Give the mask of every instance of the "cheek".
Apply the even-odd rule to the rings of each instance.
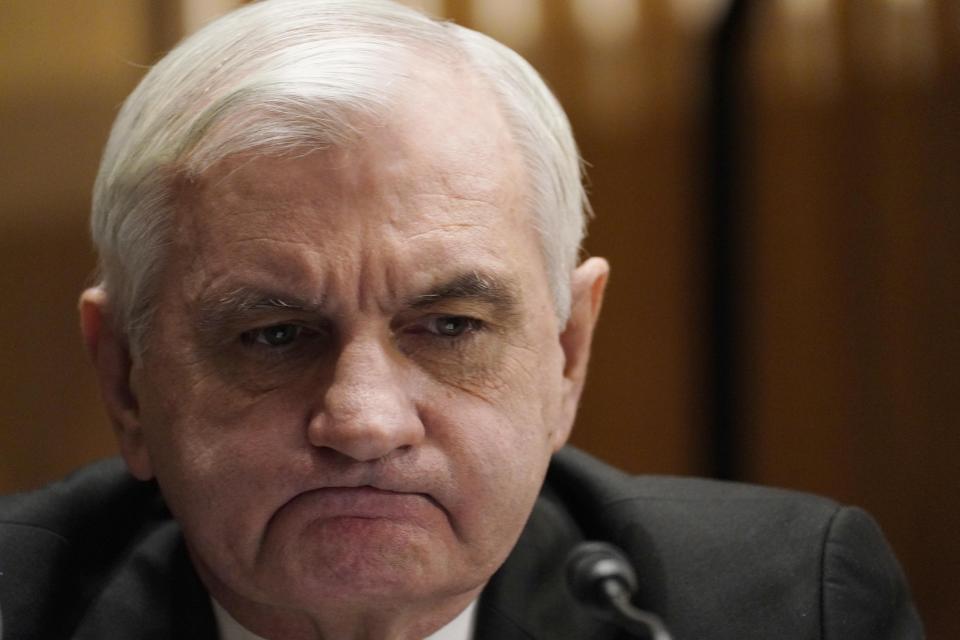
[[[480,432],[466,438],[469,449],[464,456],[473,462],[468,474],[463,472],[465,466],[454,461],[458,475],[459,494],[451,510],[455,515],[464,555],[469,566],[482,567],[484,574],[492,573],[505,560],[524,527],[542,484],[550,453],[542,437],[537,436],[533,430],[527,433],[520,433],[513,424],[499,428],[485,416],[466,413],[463,417]]]
[[[146,441],[155,463],[161,472],[166,467],[177,467],[180,473],[191,478],[199,477],[205,479],[220,476],[243,461],[242,451],[236,451],[238,445],[257,435],[249,430],[248,426],[256,414],[256,405],[246,402],[238,404],[230,391],[195,376],[181,375],[179,379],[156,383],[141,404],[141,417]]]
[[[538,343],[529,343],[522,348],[513,350],[505,364],[503,382],[497,393],[497,402],[516,415],[522,415],[526,429],[536,435],[553,440],[554,431],[562,428],[563,373],[564,361],[562,351],[557,343],[542,338]]]
[[[515,350],[504,364],[511,375],[504,375],[502,384],[491,390],[491,394],[473,415],[467,410],[462,417],[465,425],[476,425],[467,429],[473,458],[480,461],[479,467],[492,496],[501,503],[489,508],[481,517],[502,514],[501,520],[515,517],[522,527],[539,491],[556,442],[555,432],[563,428],[559,421],[562,361],[546,344],[537,349]]]
[[[435,445],[447,455],[456,488],[448,498],[451,510],[457,514],[468,541],[480,540],[479,548],[487,549],[490,544],[508,545],[493,553],[507,552],[524,524],[541,485],[552,450],[548,435],[549,428],[541,422],[542,403],[523,394],[516,394],[517,386],[505,385],[492,398],[461,394],[437,394],[438,401],[422,410],[422,418]]]
[[[263,476],[272,474],[277,485],[283,482],[286,468],[295,461],[299,449],[304,452],[306,406],[290,393],[273,393],[254,399],[244,397],[227,389],[205,394],[199,385],[193,391],[176,396],[180,401],[174,409],[155,413],[146,425],[148,446],[157,459],[159,476],[166,469],[171,480],[177,480],[199,492],[220,492],[245,490]]]
[[[441,438],[446,434],[460,441],[450,448],[463,450],[462,457],[474,464],[483,475],[486,483],[506,489],[509,496],[512,484],[521,489],[528,486],[538,489],[553,448],[553,434],[559,427],[563,363],[559,348],[553,349],[547,340],[539,344],[514,344],[502,350],[495,369],[488,372],[483,384],[463,390],[457,389],[445,394],[430,394],[430,398],[442,398],[432,407],[445,426],[438,430]],[[428,416],[425,422],[429,425],[431,421]]]
[[[292,482],[292,470],[308,452],[302,445],[304,437],[303,421],[304,409],[297,406],[289,396],[277,393],[259,397],[256,402],[218,385],[214,379],[184,375],[177,378],[157,382],[145,396],[141,411],[145,440],[158,481],[171,509],[196,541],[210,540],[235,555],[242,556],[253,543],[262,525],[285,498],[285,492]]]

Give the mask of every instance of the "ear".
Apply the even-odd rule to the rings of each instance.
[[[565,443],[573,424],[586,376],[593,333],[601,308],[605,288],[609,273],[609,265],[605,259],[594,257],[583,262],[574,272],[571,279],[571,312],[565,327],[560,336],[560,343],[564,355],[562,413],[564,428],[560,433],[563,437],[553,444],[558,448]]]
[[[140,419],[138,402],[131,382],[133,367],[126,338],[118,332],[112,316],[106,291],[100,287],[93,287],[83,292],[79,303],[82,337],[97,374],[102,397],[119,443],[121,452],[132,475],[144,481],[153,477],[152,467],[144,440]]]

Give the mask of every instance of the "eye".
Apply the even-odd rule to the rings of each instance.
[[[241,340],[246,344],[258,344],[270,347],[281,347],[286,346],[292,343],[300,337],[303,331],[301,326],[293,324],[279,324],[244,332],[241,336]]]
[[[429,332],[440,336],[453,338],[458,337],[468,332],[480,329],[480,321],[473,318],[462,316],[432,316],[426,320],[426,327]]]

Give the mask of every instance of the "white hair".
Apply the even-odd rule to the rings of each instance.
[[[489,37],[449,22],[441,22],[388,0],[268,0],[243,7],[215,21],[182,42],[150,70],[124,104],[114,124],[95,183],[91,222],[93,239],[99,253],[101,285],[108,291],[117,328],[126,332],[133,351],[139,350],[151,314],[154,284],[171,237],[178,180],[193,178],[231,154],[251,151],[280,154],[347,144],[358,136],[358,117],[386,118],[391,105],[387,87],[410,77],[411,61],[429,54],[438,64],[463,66],[476,72],[495,95],[529,175],[531,217],[538,232],[558,317],[565,323],[570,307],[570,274],[575,267],[590,208],[582,185],[581,164],[571,129],[564,112],[537,72],[519,55]]]

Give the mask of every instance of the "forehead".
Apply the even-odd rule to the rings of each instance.
[[[453,261],[517,268],[521,262],[543,270],[538,237],[531,223],[527,175],[499,108],[485,87],[468,76],[459,77],[445,70],[428,70],[400,90],[394,108],[381,119],[362,122],[358,141],[344,148],[317,150],[294,157],[240,156],[223,161],[186,188],[178,210],[176,250],[202,260],[225,259],[264,263],[291,259],[290,248],[300,247],[342,262],[363,260],[365,252],[395,253],[409,264],[431,258],[434,262]]]

